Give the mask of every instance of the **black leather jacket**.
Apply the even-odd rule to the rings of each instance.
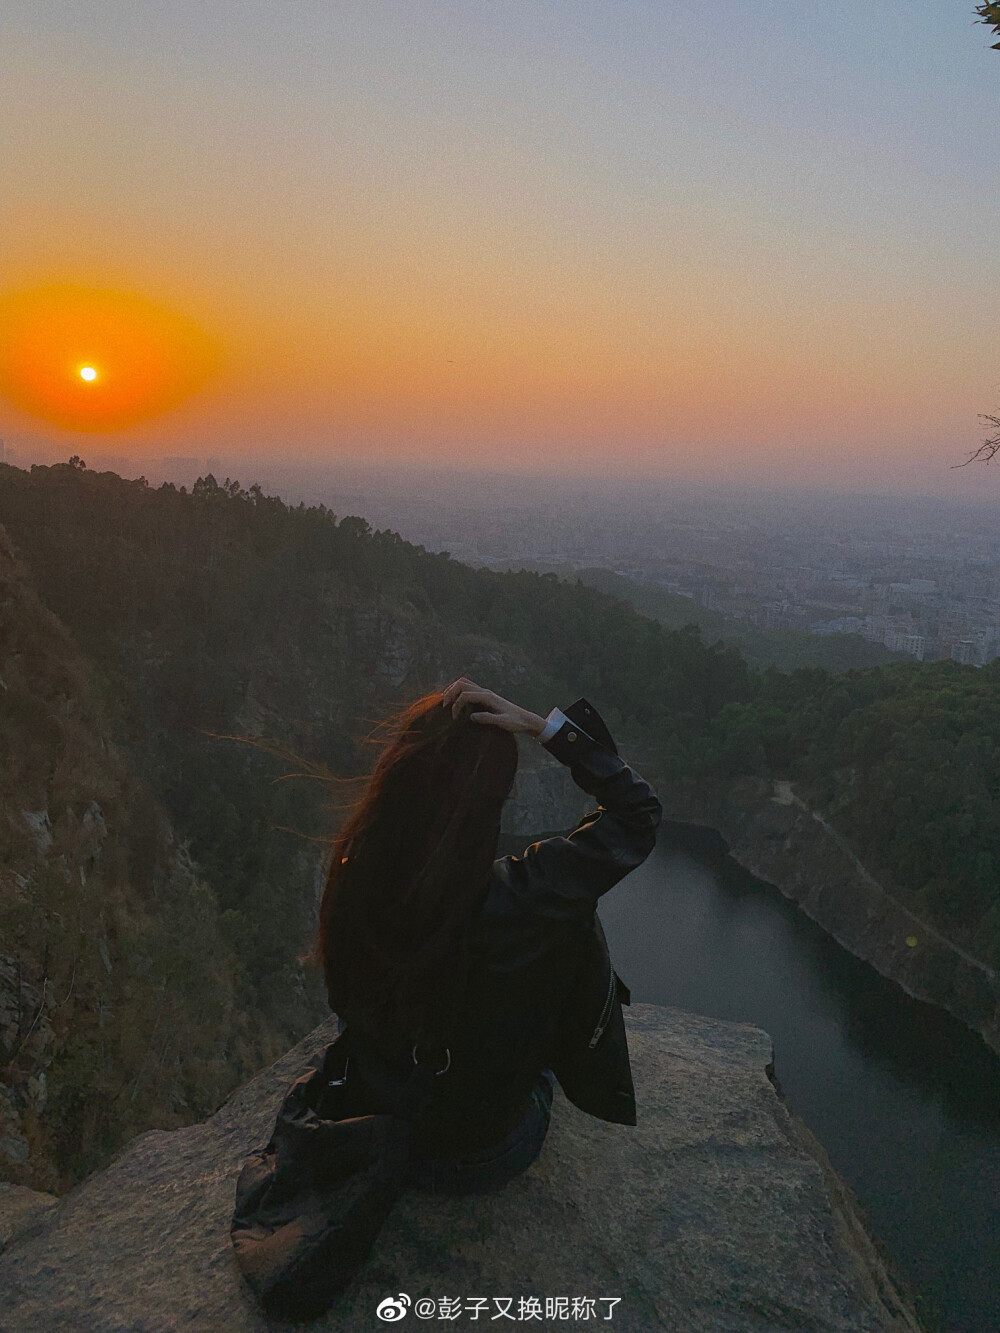
[[[654,790],[619,757],[602,718],[584,698],[563,710],[568,720],[543,746],[568,767],[573,781],[599,803],[568,834],[539,840],[519,854],[495,860],[489,891],[474,930],[475,976],[447,1069],[437,1081],[435,1101],[413,1121],[412,1151],[431,1156],[479,1150],[500,1140],[522,1114],[540,1069],[552,1067],[567,1097],[583,1110],[608,1121],[636,1124],[635,1098],[621,1004],[630,1002],[628,989],[614,971],[596,908],[599,899],[650,855],[663,810]],[[397,1111],[405,1104],[399,1089],[413,1063],[410,1051],[393,1063],[367,1045],[358,1028],[349,1023],[366,1111]]]

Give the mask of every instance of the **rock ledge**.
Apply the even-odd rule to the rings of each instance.
[[[374,1309],[386,1295],[460,1299],[458,1318],[417,1318],[412,1309],[400,1323],[414,1327],[509,1326],[494,1298],[512,1296],[515,1322],[519,1297],[539,1297],[543,1317],[519,1320],[529,1329],[605,1324],[624,1333],[764,1333],[769,1330],[918,1333],[917,1321],[858,1217],[854,1203],[807,1132],[792,1117],[767,1076],[773,1053],[768,1035],[753,1026],[716,1021],[674,1009],[635,1004],[626,1013],[639,1111],[637,1127],[612,1126],[580,1113],[557,1089],[552,1126],[540,1159],[499,1195],[450,1200],[408,1192],[396,1206],[362,1275],[336,1308],[309,1328],[325,1331],[383,1329]],[[0,1192],[0,1328],[6,1333],[173,1333],[260,1333],[269,1328],[240,1281],[227,1238],[235,1180],[245,1155],[268,1139],[282,1094],[310,1055],[336,1035],[332,1018],[234,1094],[209,1121],[173,1132],[150,1131],[132,1141],[108,1166],[59,1200]],[[545,1297],[590,1297],[599,1301],[589,1318],[545,1318]],[[621,1297],[609,1319],[601,1297]],[[474,1320],[472,1297],[490,1301]]]

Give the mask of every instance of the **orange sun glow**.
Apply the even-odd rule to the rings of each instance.
[[[54,285],[0,295],[0,392],[23,411],[70,430],[107,431],[128,427],[168,411],[206,384],[218,364],[218,351],[212,339],[194,322],[146,298],[122,292],[67,285]]]

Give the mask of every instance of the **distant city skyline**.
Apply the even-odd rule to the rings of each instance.
[[[793,629],[818,638],[845,634],[920,661],[945,658],[980,667],[1000,655],[1000,513],[994,505],[930,497],[759,490],[702,483],[659,487],[620,477],[586,483],[574,478],[475,474],[457,469],[413,472],[397,468],[289,467],[275,461],[269,473],[241,475],[220,458],[179,456],[146,461],[144,471],[150,484],[191,485],[199,475],[262,483],[289,503],[323,504],[340,519],[352,514],[432,551],[444,551],[467,564],[551,571],[572,579],[574,570],[605,569],[673,596],[672,616],[686,603],[709,637],[725,635],[745,650],[744,635],[777,631]],[[91,466],[135,476],[140,470],[118,466],[127,460],[93,457]]]

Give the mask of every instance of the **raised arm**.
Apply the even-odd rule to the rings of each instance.
[[[569,834],[539,840],[519,855],[506,856],[494,863],[494,885],[490,897],[491,908],[501,914],[520,915],[529,914],[567,920],[588,920],[600,898],[647,858],[654,846],[663,808],[654,790],[622,758],[555,708],[543,719],[462,678],[444,692],[444,702],[456,709],[471,705],[473,720],[534,735],[548,752],[568,766],[573,782],[598,801],[598,808],[585,816]]]
[[[588,920],[599,898],[644,861],[655,846],[657,829],[662,816],[662,806],[653,788],[622,759],[560,713],[562,720],[542,746],[569,767],[573,783],[598,800],[598,808],[584,816],[570,833],[543,839],[529,846],[520,856],[506,856],[494,864],[494,874],[504,888],[500,901],[509,911],[563,919]]]

